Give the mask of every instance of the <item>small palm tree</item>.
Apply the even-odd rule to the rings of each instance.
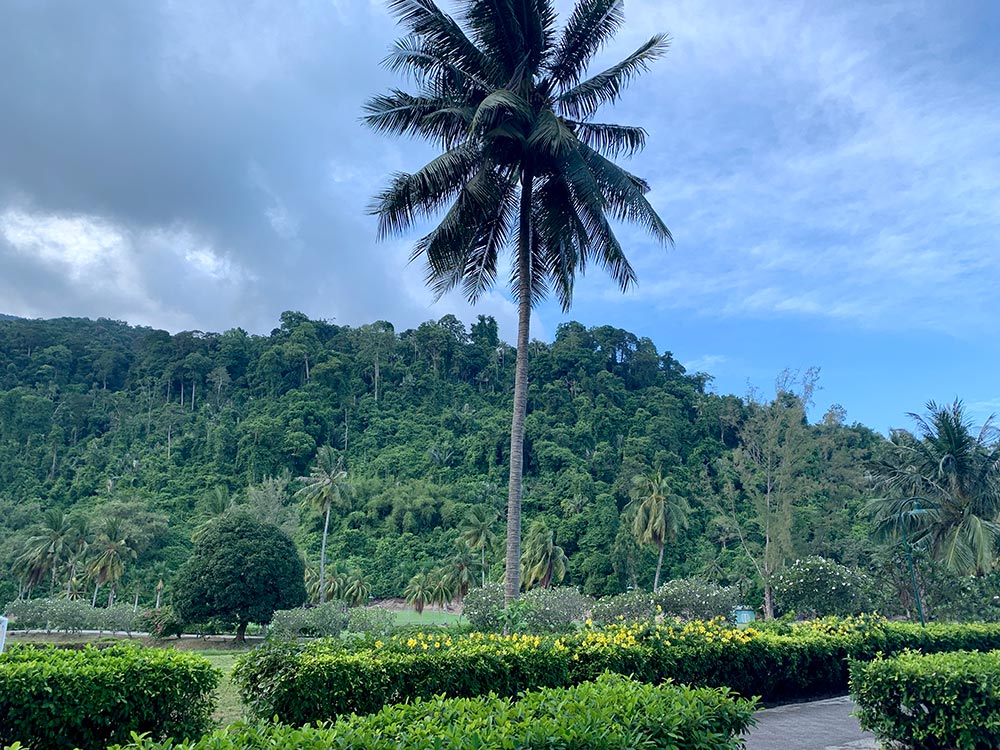
[[[97,537],[94,547],[95,554],[89,565],[89,572],[95,584],[94,598],[91,606],[96,606],[97,591],[101,585],[110,584],[108,607],[114,603],[117,585],[123,575],[126,561],[135,558],[136,554],[130,545],[121,520],[115,517],[106,519]]]
[[[389,7],[409,34],[398,42],[385,63],[391,70],[409,73],[419,86],[416,95],[396,89],[366,104],[365,121],[378,132],[424,138],[444,151],[414,174],[397,174],[373,204],[381,237],[398,235],[440,211],[445,213],[439,225],[416,243],[412,256],[426,258],[428,285],[439,295],[460,286],[472,303],[494,285],[504,254],[512,255],[512,289],[519,308],[508,489],[505,594],[507,602],[519,596],[523,439],[526,410],[530,310],[552,290],[566,310],[571,304],[576,274],[592,263],[603,266],[624,291],[637,280],[611,225],[616,220],[637,224],[662,243],[672,242],[668,229],[647,200],[648,183],[615,164],[613,158],[641,151],[647,134],[641,128],[595,122],[599,108],[618,99],[627,84],[667,50],[667,37],[656,34],[621,62],[588,78],[588,64],[624,23],[622,0],[579,0],[560,31],[553,1],[511,2],[465,0],[456,21],[431,0],[390,0]]]
[[[348,574],[343,589],[343,598],[347,601],[350,606],[361,606],[366,604],[371,594],[372,588],[370,584],[365,578],[361,570],[357,568],[352,568]]]
[[[41,526],[38,532],[27,543],[28,550],[26,554],[29,560],[33,560],[39,572],[50,575],[50,597],[54,596],[57,574],[70,552],[70,544],[71,528],[69,519],[63,511],[56,509],[49,509],[43,513]]]
[[[326,581],[325,570],[327,540],[330,515],[332,506],[341,503],[344,495],[349,488],[346,482],[347,476],[342,458],[329,446],[323,446],[318,449],[315,465],[310,469],[309,476],[296,478],[306,484],[295,495],[323,515],[324,520],[320,560],[320,571],[319,576],[321,583]],[[320,603],[326,602],[326,585],[322,583],[319,588]]]
[[[476,505],[471,508],[459,526],[459,537],[471,550],[480,552],[481,585],[485,586],[488,568],[486,557],[486,551],[493,548],[497,541],[497,537],[495,529],[498,519],[498,513],[484,505]]]
[[[632,499],[629,504],[634,514],[632,524],[633,533],[640,544],[652,544],[658,546],[658,557],[653,587],[654,591],[659,587],[664,548],[667,540],[675,540],[680,529],[687,528],[691,509],[686,499],[674,492],[668,478],[660,471],[646,475],[640,475],[633,478]]]
[[[449,581],[455,590],[455,597],[463,599],[475,581],[475,569],[479,564],[475,559],[469,546],[460,540],[458,540],[456,552],[446,563]]]
[[[70,519],[67,541],[69,552],[67,563],[67,579],[66,598],[75,598],[76,573],[80,563],[85,557],[92,540],[90,521],[85,515],[72,515]]]
[[[404,591],[404,596],[408,605],[412,606],[419,616],[421,615],[426,605],[432,601],[433,595],[433,583],[430,576],[424,571],[413,576],[408,583]]]
[[[536,519],[532,524],[526,536],[521,566],[521,575],[525,588],[532,588],[535,584],[547,589],[554,582],[561,582],[565,576],[568,560],[562,547],[555,544],[555,532],[547,524],[544,519]]]
[[[431,593],[430,603],[445,608],[455,599],[457,591],[457,587],[452,575],[452,571],[447,567],[438,567],[429,574]]]
[[[929,401],[926,416],[910,414],[917,424],[916,434],[903,430],[893,430],[885,456],[873,467],[872,474],[876,487],[885,494],[867,502],[866,513],[873,522],[876,534],[886,538],[902,539],[910,544],[927,550],[950,569],[963,574],[985,574],[993,568],[997,542],[1000,537],[1000,448],[991,416],[977,433],[965,415],[962,401],[957,401],[945,407]]]

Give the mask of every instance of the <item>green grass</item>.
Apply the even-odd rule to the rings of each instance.
[[[217,690],[217,706],[212,719],[220,726],[225,726],[242,718],[243,708],[239,694],[236,687],[231,680],[231,673],[236,660],[242,654],[233,651],[225,652],[209,650],[195,652],[207,659],[224,673]]]
[[[459,614],[451,612],[426,609],[420,616],[414,611],[409,609],[394,611],[397,625],[452,625],[464,622]]]

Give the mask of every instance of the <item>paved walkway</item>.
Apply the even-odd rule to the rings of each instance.
[[[787,705],[760,711],[756,714],[757,724],[746,736],[746,750],[866,750],[878,747],[873,735],[860,729],[857,721],[851,714],[855,709],[854,703],[846,696],[826,700]]]

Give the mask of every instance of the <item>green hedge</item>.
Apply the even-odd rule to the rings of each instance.
[[[388,704],[442,694],[457,697],[471,697],[493,692],[509,698],[531,688],[569,686],[593,679],[607,671],[655,684],[667,679],[685,684],[729,688],[744,696],[756,695],[771,703],[847,693],[849,659],[871,659],[878,653],[897,653],[908,647],[930,652],[974,648],[1000,648],[1000,627],[979,625],[937,626],[924,629],[858,618],[847,621],[823,621],[781,633],[733,629],[718,623],[638,624],[593,630],[570,636],[503,636],[475,634],[456,638],[440,634],[345,645],[342,641],[327,640],[304,644],[273,644],[255,650],[238,663],[232,675],[252,716],[265,719],[277,716],[284,722],[300,724],[352,713],[373,713]]]
[[[220,673],[206,660],[196,655],[129,645],[117,645],[104,649],[69,650],[14,645],[0,657],[0,746],[18,741],[33,748],[81,748],[85,750],[104,748],[110,743],[127,741],[131,732],[147,732],[154,737],[196,737],[208,730]]]
[[[594,682],[567,689],[546,689],[528,692],[518,701],[492,695],[468,699],[433,699],[386,707],[375,715],[347,718],[333,725],[298,728],[270,723],[247,726],[233,725],[193,743],[176,745],[141,741],[128,747],[145,750],[246,750],[259,747],[274,750],[476,750],[484,748],[522,748],[562,750],[624,750],[628,748],[689,748],[693,750],[735,750],[743,745],[738,738],[751,724],[755,703],[736,699],[725,690],[689,689],[671,685],[653,686],[606,674]]]
[[[852,662],[850,681],[851,692],[860,709],[858,716],[861,727],[874,732],[881,741],[893,741],[924,750],[991,750],[1000,746],[1000,650],[984,653],[960,651],[927,655],[909,652],[890,658],[877,657],[873,662]]]

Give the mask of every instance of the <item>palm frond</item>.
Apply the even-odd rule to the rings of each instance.
[[[574,119],[585,120],[594,114],[603,104],[617,100],[631,79],[640,73],[648,70],[649,64],[665,54],[669,46],[669,41],[667,35],[655,35],[624,60],[608,69],[574,86],[556,97],[557,105],[562,113]]]
[[[612,158],[622,155],[631,156],[645,148],[647,133],[644,128],[638,127],[568,120],[567,124],[574,130],[578,139],[591,148],[602,154]]]
[[[388,94],[374,97],[363,105],[364,114],[362,120],[377,132],[396,135],[413,135],[444,143],[450,146],[462,140],[466,134],[474,110],[452,101],[438,97],[415,96],[395,89]]]
[[[580,81],[591,58],[619,29],[624,21],[624,5],[622,0],[580,0],[572,12],[548,63],[548,73],[560,89],[564,91]]]

